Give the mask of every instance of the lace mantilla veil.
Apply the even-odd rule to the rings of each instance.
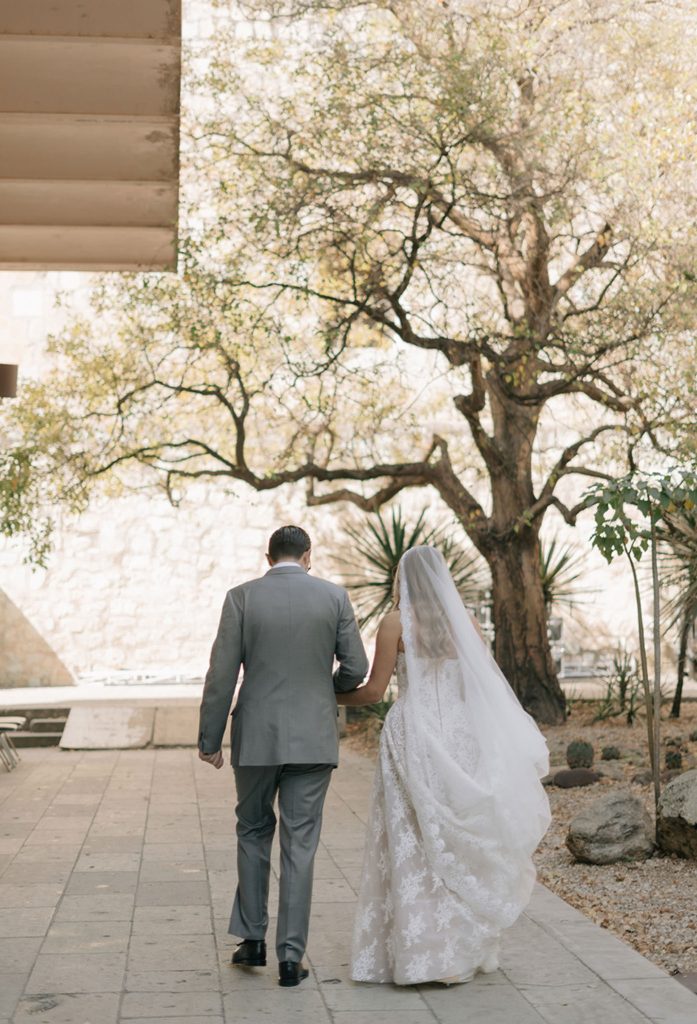
[[[468,907],[469,939],[484,948],[496,941],[502,929],[514,923],[529,899],[536,875],[531,857],[550,822],[549,802],[539,779],[549,771],[547,743],[532,718],[524,711],[468,615],[441,552],[426,546],[411,549],[401,560],[399,574],[399,603],[408,680],[403,700],[407,780],[429,867],[455,898]]]

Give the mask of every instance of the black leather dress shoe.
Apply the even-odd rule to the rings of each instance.
[[[262,940],[246,940],[238,945],[237,949],[233,955],[231,961],[233,965],[250,966],[258,967],[266,966],[266,943]]]
[[[308,977],[309,971],[300,963],[288,961],[279,962],[279,985],[283,987],[293,987],[299,985],[301,981]]]

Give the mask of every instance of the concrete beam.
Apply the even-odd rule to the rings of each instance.
[[[0,6],[0,35],[110,36],[125,38],[167,38],[178,39],[181,35],[181,13],[179,0],[68,0],[21,0],[21,3],[7,3]]]
[[[97,224],[126,227],[155,227],[175,222],[177,212],[177,191],[174,183],[153,181],[38,180],[0,180],[0,225],[60,226],[67,224],[73,226],[93,226]]]
[[[130,271],[174,268],[176,261],[175,242],[172,228],[166,227],[78,226],[0,225],[0,267],[13,270],[49,268],[53,269],[106,271],[111,270]]]
[[[153,118],[113,116],[0,114],[0,180],[29,179],[50,181],[65,180],[84,181],[89,180],[170,182],[176,189],[178,158],[178,126],[172,118]]]
[[[181,11],[180,0],[26,0],[0,8],[0,269],[174,269],[176,265]]]
[[[148,40],[118,40],[84,37],[74,38],[0,36],[0,113],[52,113],[113,114],[129,116],[151,116],[176,115],[179,103],[180,49],[174,45],[164,45]]]

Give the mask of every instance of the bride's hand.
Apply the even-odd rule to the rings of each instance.
[[[382,699],[395,669],[401,632],[401,624],[398,611],[386,613],[380,624],[376,639],[375,656],[367,684],[347,693],[337,694],[337,703],[341,705],[354,706],[363,706],[373,704]]]

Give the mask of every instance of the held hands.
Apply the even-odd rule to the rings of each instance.
[[[211,754],[207,754],[199,750],[199,758],[203,761],[210,764],[217,769],[222,768],[224,761],[223,754],[221,750]]]

